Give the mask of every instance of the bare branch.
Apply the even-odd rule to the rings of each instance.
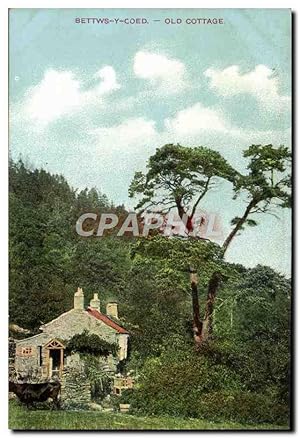
[[[203,191],[198,198],[194,205],[192,209],[191,216],[189,217],[193,218],[194,215],[197,207],[199,203],[203,198],[209,189],[209,185],[211,178],[212,177],[208,177]]]

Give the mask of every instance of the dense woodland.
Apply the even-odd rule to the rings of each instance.
[[[288,207],[290,180],[286,173],[287,148],[251,147],[244,153],[249,159],[248,175],[240,175],[218,154],[203,148],[190,149],[167,144],[149,159],[146,175],[138,171],[130,187],[130,196],[139,197],[137,208],[145,211],[160,202],[169,208],[177,208],[180,215],[187,211],[189,216],[187,227],[202,198],[209,195],[210,184],[217,183],[218,178],[225,178],[233,185],[233,195],[237,200],[240,193],[247,193],[248,203],[244,215],[232,220],[232,231],[222,247],[206,240],[187,238],[167,238],[155,233],[148,238],[118,237],[113,233],[101,238],[83,238],[76,234],[75,223],[83,212],[116,212],[121,216],[127,213],[124,206],[116,206],[94,188],[79,191],[72,188],[62,176],[25,166],[23,162],[10,162],[10,322],[35,332],[41,324],[49,321],[72,307],[73,295],[78,286],[84,288],[87,304],[94,292],[98,291],[103,311],[107,301],[114,299],[119,302],[121,320],[131,333],[130,356],[126,368],[139,376],[135,390],[123,394],[124,401],[129,401],[136,413],[206,418],[214,421],[223,419],[257,423],[264,422],[287,424],[289,412],[289,370],[291,281],[268,267],[259,265],[252,269],[226,262],[225,253],[229,244],[245,226],[257,226],[257,221],[249,217],[251,213],[266,214],[273,203],[276,208]]]

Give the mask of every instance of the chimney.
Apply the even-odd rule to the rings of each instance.
[[[113,318],[118,319],[118,304],[115,302],[109,302],[106,307],[106,310],[107,316],[111,316]]]
[[[77,291],[74,295],[74,309],[77,310],[84,310],[84,294],[82,288],[80,288],[78,287]]]
[[[98,297],[98,294],[96,293],[94,293],[94,297],[93,298],[90,302],[90,308],[91,308],[100,312],[100,301]]]

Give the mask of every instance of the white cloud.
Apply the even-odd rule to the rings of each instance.
[[[241,94],[249,94],[255,96],[263,108],[277,112],[286,110],[290,104],[290,96],[279,95],[279,83],[278,78],[274,76],[274,73],[271,69],[264,65],[258,65],[251,71],[244,74],[240,73],[238,65],[233,65],[222,70],[212,69],[207,69],[203,74],[210,79],[210,87],[216,90],[218,94],[225,97],[229,96],[233,96]]]
[[[98,152],[101,153],[109,154],[116,151],[120,154],[131,152],[136,147],[140,149],[141,147],[151,143],[157,134],[154,121],[145,119],[141,117],[139,118],[133,118],[125,120],[119,124],[108,127],[101,127],[94,129],[89,132],[99,143]],[[144,150],[139,150],[142,155]]]
[[[108,127],[104,126],[89,131],[89,137],[87,140],[87,150],[92,150],[91,161],[93,169],[89,171],[90,179],[94,173],[97,180],[101,174],[101,180],[105,193],[107,193],[114,199],[118,199],[121,192],[125,201],[127,192],[131,180],[136,170],[142,170],[145,166],[147,157],[154,153],[156,147],[161,146],[160,137],[156,129],[155,122],[146,118],[138,117],[124,120],[121,122]]]
[[[115,70],[110,66],[105,66],[94,75],[94,79],[98,81],[95,86],[87,90],[83,89],[83,83],[75,77],[74,73],[70,71],[59,71],[51,69],[46,71],[43,78],[40,83],[28,90],[22,105],[24,116],[42,126],[44,126],[62,116],[66,115],[84,107],[89,104],[98,101],[105,95],[121,87],[117,82]]]
[[[243,129],[233,124],[227,119],[222,111],[217,108],[204,106],[200,101],[192,106],[186,108],[176,113],[173,118],[168,118],[164,120],[165,129],[161,136],[161,141],[159,146],[166,143],[180,143],[186,146],[197,146],[202,145],[218,151],[238,169],[243,170],[247,160],[243,159],[242,151],[252,144],[267,144],[271,143],[275,145],[284,144],[290,146],[290,129],[280,130],[271,130]]]
[[[140,51],[135,54],[133,69],[136,76],[143,79],[148,80],[155,86],[158,86],[162,92],[169,93],[176,93],[187,87],[186,86],[186,69],[184,64],[180,61],[160,54],[144,51]]]
[[[290,144],[290,129],[276,130],[269,130],[247,129],[241,128],[233,124],[230,120],[226,118],[223,112],[219,108],[204,106],[200,101],[193,105],[177,112],[173,118],[167,118],[164,120],[165,130],[165,135],[172,136],[179,141],[190,141],[197,144],[202,144],[206,143],[212,146],[225,145],[230,146],[236,142],[240,142],[241,146],[248,146],[253,142],[263,143],[265,142],[269,143],[273,141],[276,144],[282,143]],[[229,138],[232,142],[228,143]]]
[[[204,106],[199,102],[194,105],[186,108],[180,111],[171,119],[165,119],[165,126],[168,131],[180,135],[186,135],[193,136],[205,132],[228,132],[230,128],[224,118],[222,112],[215,109]]]
[[[105,126],[89,130],[88,134],[90,138],[89,143],[94,145],[93,150],[97,151],[97,155],[102,157],[103,163],[114,163],[119,168],[132,167],[131,162],[133,158],[143,163],[148,155],[154,153],[156,148],[168,143],[181,143],[187,146],[197,146],[201,145],[210,147],[222,153],[237,166],[242,165],[242,150],[248,147],[253,143],[260,143],[289,144],[290,131],[252,130],[240,128],[232,123],[219,108],[204,106],[200,101],[179,111],[172,117],[164,119],[163,129],[158,130],[154,120],[138,117],[126,119],[109,127]]]
[[[101,81],[95,88],[95,89],[90,91],[89,93],[93,93],[95,91],[97,95],[102,95],[118,89],[120,88],[120,86],[117,81],[116,73],[113,67],[109,66],[106,66],[102,68],[93,76],[97,79],[100,79]]]

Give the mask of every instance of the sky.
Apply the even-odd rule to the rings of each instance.
[[[267,144],[291,146],[291,17],[288,9],[77,9],[10,9],[9,25],[10,153],[15,160],[21,157],[32,166],[41,167],[53,173],[62,173],[73,188],[96,187],[114,202],[133,209],[135,203],[128,195],[128,187],[136,170],[144,170],[148,159],[157,148],[169,143],[179,143],[185,146],[205,146],[218,151],[239,171],[245,172],[247,163],[241,153],[252,144]],[[268,265],[286,275],[290,275],[291,261],[291,211],[278,209],[276,216],[264,215],[256,216],[260,226],[248,228],[232,242],[226,256],[228,261],[240,263],[250,267],[260,264]],[[230,231],[230,220],[242,213],[245,206],[244,200],[232,200],[232,189],[229,183],[220,181],[200,207],[221,217],[224,236]],[[188,24],[189,19],[218,18],[223,24],[206,24],[201,19],[199,24]],[[76,18],[98,18],[111,20],[108,24],[76,22]],[[119,20],[143,18],[145,23],[127,24]]]

